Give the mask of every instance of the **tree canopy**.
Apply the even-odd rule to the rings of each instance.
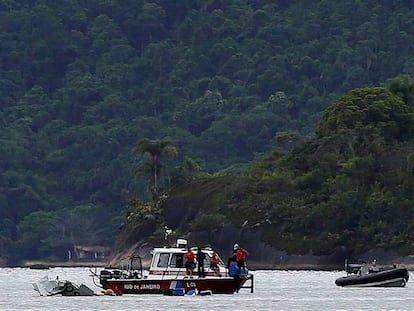
[[[90,227],[98,233],[98,226],[116,233],[130,197],[147,200],[147,181],[135,178],[136,158],[130,151],[141,140],[157,141],[167,136],[179,152],[169,175],[170,182],[187,182],[199,175],[220,175],[243,172],[262,157],[275,158],[274,150],[280,153],[297,150],[299,143],[284,143],[273,138],[281,133],[299,133],[302,142],[317,136],[324,144],[310,144],[302,148],[324,152],[296,164],[299,170],[317,160],[325,165],[300,177],[300,184],[317,187],[337,163],[332,157],[336,147],[330,143],[333,134],[346,152],[355,152],[358,147],[374,152],[385,148],[382,139],[394,149],[379,156],[391,168],[401,157],[408,168],[411,162],[403,157],[413,134],[413,80],[414,60],[409,42],[414,40],[414,14],[412,2],[400,0],[382,2],[346,0],[340,2],[321,0],[312,2],[263,0],[259,1],[151,0],[29,1],[0,2],[0,206],[1,240],[6,241],[0,256],[9,256],[15,263],[20,257],[19,241],[34,235],[21,222],[35,222],[53,214],[55,223],[66,213],[80,213],[73,219],[80,219],[86,205],[105,217],[98,217]],[[339,163],[346,172],[336,183],[352,180],[352,189],[364,187],[372,177],[348,175],[375,167],[378,158],[359,155]],[[107,235],[103,242],[93,233],[90,240],[80,236],[70,241],[113,244],[116,234]],[[390,179],[403,182],[403,172]],[[197,164],[204,170],[196,174]],[[266,178],[277,173],[267,171]],[[353,135],[352,144],[345,141]],[[262,165],[276,166],[266,161]]]
[[[319,138],[330,135],[341,130],[363,128],[368,126],[378,131],[381,136],[388,140],[402,140],[406,137],[412,127],[412,122],[409,106],[404,102],[402,98],[394,94],[386,88],[382,87],[377,88],[357,89],[351,91],[328,108],[324,114],[316,130],[316,134]]]

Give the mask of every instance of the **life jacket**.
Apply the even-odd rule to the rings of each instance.
[[[219,258],[216,256],[212,256],[210,260],[212,266],[213,265],[218,265],[219,261]]]
[[[237,250],[236,257],[237,261],[241,261],[245,260],[246,256],[246,251],[244,249],[240,248]]]
[[[187,262],[194,262],[195,256],[193,252],[191,251],[187,251],[189,252],[185,253],[185,258]]]

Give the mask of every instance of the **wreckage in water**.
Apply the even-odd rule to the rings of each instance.
[[[77,285],[76,283],[66,280],[59,280],[59,278],[51,279],[47,276],[44,277],[37,282],[32,284],[34,290],[38,292],[42,296],[52,296],[56,295],[69,296],[91,296],[98,295],[94,291],[87,286],[83,284]]]

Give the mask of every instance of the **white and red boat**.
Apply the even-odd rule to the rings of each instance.
[[[206,255],[203,263],[197,263],[197,265],[204,264],[205,276],[198,275],[198,266],[195,267],[192,277],[186,274],[185,261],[184,255],[188,249],[187,240],[182,239],[178,239],[176,244],[171,247],[164,247],[154,248],[151,253],[152,259],[148,270],[143,271],[141,257],[137,256],[130,258],[128,263],[124,267],[116,268],[106,268],[101,270],[99,274],[95,272],[93,276],[98,278],[101,287],[106,290],[110,289],[115,293],[119,295],[126,294],[149,294],[182,295],[190,293],[233,294],[243,288],[250,288],[253,293],[253,275],[248,273],[247,269],[240,272],[236,265],[231,265],[228,270],[223,261],[219,258],[218,270],[214,271],[210,266],[210,259],[215,252],[210,248],[203,248],[201,249]],[[190,248],[196,256],[198,251],[197,247]],[[244,284],[248,281],[250,282],[249,286]]]

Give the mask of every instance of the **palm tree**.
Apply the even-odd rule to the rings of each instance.
[[[143,155],[148,154],[150,158],[148,162],[141,165],[139,172],[144,173],[150,171],[152,178],[152,187],[151,191],[154,198],[157,198],[159,194],[159,183],[162,165],[160,160],[162,155],[164,153],[170,156],[176,156],[178,153],[177,148],[167,139],[156,140],[152,140],[147,138],[142,138],[132,150],[134,154],[138,153]]]

